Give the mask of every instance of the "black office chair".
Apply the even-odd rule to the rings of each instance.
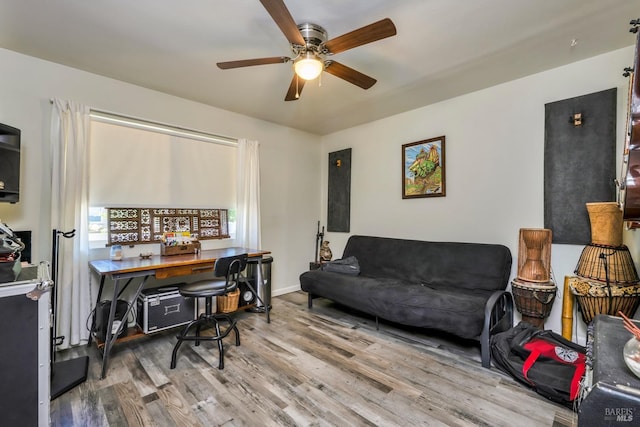
[[[225,257],[217,259],[214,266],[214,273],[216,277],[224,277],[224,280],[215,279],[199,281],[181,286],[179,292],[183,297],[205,298],[205,311],[195,320],[189,323],[177,337],[178,340],[173,350],[170,369],[175,369],[177,352],[184,341],[194,341],[197,347],[201,341],[217,341],[219,352],[219,369],[224,369],[224,349],[222,340],[233,331],[235,332],[236,346],[240,346],[240,335],[236,324],[236,320],[226,313],[213,313],[213,297],[224,296],[238,288],[241,272],[246,268],[248,254],[236,255],[238,256]],[[214,326],[216,333],[212,336],[202,336],[200,333],[203,326]],[[221,330],[220,321],[228,322],[228,328]],[[188,335],[189,331],[195,326],[195,335]]]

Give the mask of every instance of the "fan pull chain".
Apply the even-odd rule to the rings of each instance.
[[[296,73],[296,92],[295,96],[297,100],[300,96],[298,88],[298,85],[299,77]]]

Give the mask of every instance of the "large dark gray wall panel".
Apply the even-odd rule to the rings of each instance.
[[[590,226],[585,204],[589,202],[616,201],[615,172],[616,121],[616,104],[617,90],[613,88],[608,90],[551,103],[545,104],[544,188],[544,227],[553,230],[553,243],[586,245],[590,243]],[[575,113],[580,113],[584,122],[579,126],[575,126],[572,119]]]

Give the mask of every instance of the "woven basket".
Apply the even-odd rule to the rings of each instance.
[[[607,314],[617,316],[619,310],[630,318],[634,317],[636,311],[640,305],[640,288],[639,284],[623,286],[612,284],[608,287],[603,283],[596,281],[589,281],[579,277],[569,278],[569,286],[580,307],[583,320],[588,325],[597,314]]]
[[[517,280],[513,280],[511,284],[514,301],[517,310],[524,316],[544,319],[549,316],[556,296],[557,288],[553,282],[548,282],[545,284],[524,282]]]
[[[240,291],[237,289],[224,296],[216,296],[217,308],[217,312],[223,313],[227,313],[235,311],[238,309]]]
[[[597,314],[607,314],[617,316],[619,310],[628,317],[632,318],[640,304],[640,295],[626,295],[628,296],[610,297],[575,296],[581,309],[582,318],[586,324],[590,323]]]

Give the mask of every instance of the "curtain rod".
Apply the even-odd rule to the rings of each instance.
[[[138,129],[153,131],[165,134],[187,138],[201,141],[231,146],[237,146],[237,138],[228,137],[168,124],[148,120],[92,108],[90,108],[90,116],[99,121],[107,123],[113,123]],[[50,103],[54,104],[54,99],[50,98]]]

